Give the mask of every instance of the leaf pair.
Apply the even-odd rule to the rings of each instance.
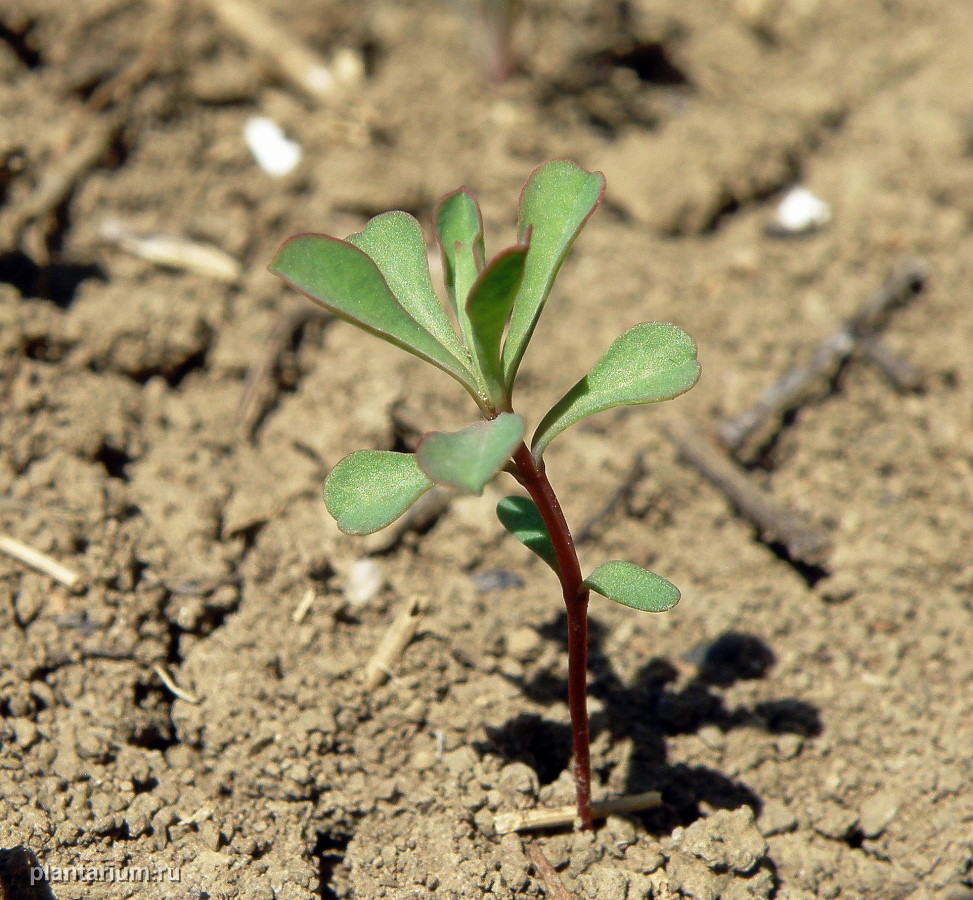
[[[495,409],[509,406],[509,388],[503,376],[501,358],[502,337],[521,286],[528,249],[527,242],[502,252],[484,267],[484,247],[482,219],[476,199],[465,187],[444,196],[437,206],[434,215],[435,226],[442,256],[447,292],[465,344],[469,349],[478,389]]]
[[[527,181],[521,198],[517,245],[500,253],[485,268],[482,219],[474,196],[464,188],[447,195],[437,207],[434,221],[443,257],[448,292],[464,340],[470,352],[479,388],[495,409],[508,409],[517,370],[556,276],[577,235],[604,195],[604,177],[599,173],[590,173],[568,161],[556,159],[537,168]],[[505,342],[502,336],[509,323]]]
[[[410,215],[397,211],[383,214],[371,220],[363,231],[344,241],[324,235],[312,234],[297,235],[283,244],[270,268],[288,284],[343,319],[408,351],[445,371],[474,393],[475,380],[468,353],[457,337],[432,287],[421,230],[417,221]]]
[[[586,587],[620,604],[643,611],[660,612],[672,608],[680,598],[680,591],[666,579],[632,563],[621,561],[611,561],[598,566],[583,582]],[[504,528],[551,567],[558,574],[559,568],[554,547],[539,510],[531,499],[520,496],[508,496],[497,505],[497,515]]]
[[[433,291],[421,229],[413,217],[403,212],[388,212],[372,219],[363,231],[344,240],[308,233],[291,238],[282,246],[270,268],[287,283],[341,317],[441,368],[460,382],[488,414],[508,408],[515,375],[556,276],[574,240],[604,194],[604,177],[562,159],[539,166],[529,178],[520,200],[519,243],[485,264],[482,218],[475,197],[464,187],[444,197],[435,212],[435,225],[443,259],[448,294],[460,333],[459,337]]]
[[[368,534],[390,525],[436,483],[479,495],[488,482],[501,470],[523,438],[524,422],[518,415],[504,413],[491,420],[485,420],[453,433],[434,432],[424,437],[415,454],[386,451],[358,451],[344,458],[333,468],[325,482],[324,495],[326,506],[343,532],[358,535]]]

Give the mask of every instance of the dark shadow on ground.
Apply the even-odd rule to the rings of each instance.
[[[630,738],[634,747],[625,787],[627,793],[657,790],[662,792],[662,806],[638,815],[648,829],[655,834],[669,833],[676,826],[689,824],[701,816],[701,803],[713,808],[733,809],[746,804],[759,814],[762,801],[747,787],[712,768],[668,762],[665,737],[693,733],[705,726],[715,726],[725,733],[740,727],[760,728],[770,734],[793,733],[811,737],[822,732],[818,709],[796,698],[767,701],[751,706],[728,707],[722,692],[739,680],[765,677],[776,661],[772,650],[760,637],[732,631],[693,649],[678,665],[663,658],[651,658],[629,683],[623,683],[603,651],[605,631],[594,619],[589,624],[589,696],[601,700],[603,709],[591,715],[591,735],[593,740],[607,730],[613,743]],[[542,784],[550,783],[571,763],[570,727],[535,714],[523,714],[488,732],[490,741],[477,748],[482,752],[495,752],[510,760],[522,761],[535,769]],[[544,670],[517,682],[529,699],[545,705],[566,700],[566,680]],[[540,629],[544,637],[565,646],[566,622],[563,613]],[[595,780],[603,780],[608,772],[598,772]]]
[[[39,265],[30,256],[20,251],[0,253],[0,282],[10,284],[18,290],[23,298],[35,298],[49,300],[59,307],[66,308],[70,306],[80,285],[88,279],[108,280],[104,272],[97,264],[60,261]]]

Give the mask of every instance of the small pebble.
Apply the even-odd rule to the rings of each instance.
[[[859,825],[860,829],[865,838],[874,838],[880,835],[892,821],[898,812],[900,804],[899,797],[885,791],[880,791],[864,802],[860,808]]]
[[[266,117],[251,117],[244,125],[244,138],[258,165],[271,176],[280,177],[288,174],[295,168],[302,158],[302,150],[299,144],[287,138],[279,126],[272,120]]]
[[[345,580],[344,591],[348,603],[353,607],[362,607],[369,603],[381,590],[385,584],[385,578],[382,568],[379,563],[372,559],[365,558],[357,561],[350,566]]]
[[[472,575],[471,580],[477,593],[483,593],[514,588],[523,586],[523,581],[517,574],[503,570],[493,570]]]
[[[832,215],[830,206],[805,188],[798,186],[791,189],[783,198],[778,206],[773,220],[769,223],[767,230],[770,235],[780,237],[790,237],[808,234],[818,230],[831,222]]]
[[[506,650],[508,655],[521,662],[527,662],[537,658],[542,648],[543,642],[536,630],[528,626],[523,626],[515,629],[506,636]]]

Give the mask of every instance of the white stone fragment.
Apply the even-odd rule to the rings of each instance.
[[[294,169],[301,160],[302,150],[300,145],[286,137],[278,125],[272,120],[266,117],[259,116],[248,119],[244,127],[244,138],[258,165],[271,175],[277,177],[285,176]]]
[[[774,233],[785,235],[796,235],[809,233],[826,225],[831,221],[832,215],[830,206],[804,187],[796,186],[787,192],[779,204],[771,228]]]
[[[379,563],[372,559],[364,558],[353,563],[348,570],[344,586],[344,592],[349,605],[353,607],[362,607],[371,601],[385,585],[385,575]]]

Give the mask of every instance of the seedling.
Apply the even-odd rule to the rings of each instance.
[[[604,195],[605,178],[561,159],[543,164],[530,175],[520,198],[518,243],[486,261],[481,214],[474,195],[464,187],[444,196],[433,214],[453,322],[433,291],[421,227],[413,217],[399,210],[381,214],[345,240],[317,234],[300,234],[284,242],[270,268],[286,282],[334,314],[440,368],[462,385],[477,405],[482,419],[455,433],[433,432],[423,436],[414,454],[371,449],[353,453],[335,464],[324,485],[325,504],[344,533],[369,535],[393,522],[436,483],[478,495],[503,470],[513,476],[528,494],[503,498],[496,511],[503,527],[550,566],[559,580],[567,612],[569,669],[568,686],[578,816],[584,828],[592,828],[589,735],[586,703],[587,611],[590,590],[637,610],[656,612],[670,609],[679,600],[679,590],[665,579],[630,562],[608,561],[583,576],[571,533],[545,469],[544,452],[555,437],[584,418],[610,408],[669,400],[692,388],[699,376],[695,342],[673,324],[653,322],[636,325],[618,338],[584,378],[572,387],[541,420],[527,445],[525,421],[513,410],[514,387],[521,361],[558,272],[577,235]]]

